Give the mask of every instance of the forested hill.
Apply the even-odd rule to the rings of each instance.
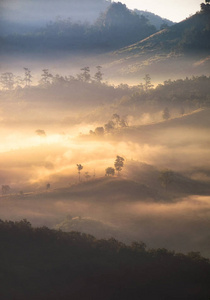
[[[118,49],[136,42],[145,38],[156,32],[156,28],[149,23],[148,19],[130,10],[123,4],[119,2],[117,3],[113,2],[98,18],[94,24],[80,23],[74,22],[70,19],[58,19],[57,21],[49,23],[48,25],[39,29],[34,32],[23,35],[20,34],[4,36],[0,49],[2,52],[9,51],[39,52],[45,50],[52,52],[56,50],[69,51],[73,51],[79,49],[85,51],[93,51],[98,50],[105,52],[109,50]]]
[[[108,55],[106,67],[113,78],[121,78],[122,81],[130,79],[135,80],[137,76],[148,73],[152,75],[155,80],[160,81],[160,75],[164,81],[166,77],[172,79],[194,75],[209,75],[210,59],[210,4],[203,4],[201,10],[201,11],[181,22],[159,31],[144,39],[138,41],[138,42],[114,52]]]
[[[168,28],[160,31],[145,39],[135,44],[123,49],[119,52],[124,53],[124,55],[129,52],[129,55],[140,53],[149,52],[157,53],[159,51],[170,53],[172,51],[179,53],[183,51],[188,52],[194,53],[201,52],[209,52],[210,48],[210,9],[207,9],[210,5],[206,5],[200,12],[187,19]]]
[[[5,300],[17,299],[26,300],[55,300],[59,299],[63,300],[72,299],[131,300],[143,299],[150,300],[155,299],[160,300],[165,299],[202,300],[209,299],[210,293],[209,283],[210,279],[210,266],[209,261],[196,252],[191,252],[187,255],[172,252],[165,249],[147,249],[143,242],[135,242],[128,246],[114,239],[104,240],[97,240],[92,236],[75,232],[65,233],[61,231],[50,230],[46,227],[32,228],[29,222],[23,220],[19,222],[0,221],[0,236],[1,240],[0,257],[1,270],[0,297]]]
[[[151,24],[155,26],[157,30],[163,29],[165,27],[171,26],[175,23],[165,18],[163,18],[151,12],[147,11],[146,11],[135,9],[134,12],[135,12],[139,15],[141,15],[147,18]]]

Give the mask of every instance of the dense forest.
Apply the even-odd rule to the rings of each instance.
[[[0,297],[7,300],[43,299],[48,300],[59,299],[63,300],[70,299],[141,299],[178,299],[205,300],[209,299],[210,291],[209,283],[210,277],[210,266],[209,261],[196,252],[191,252],[186,255],[162,248],[158,249],[147,249],[143,242],[134,242],[129,246],[114,239],[104,240],[97,240],[92,236],[74,232],[66,233],[49,229],[45,227],[37,228],[32,228],[28,221],[24,220],[18,222],[6,221],[0,221],[0,231],[1,245],[0,249],[1,279]]]

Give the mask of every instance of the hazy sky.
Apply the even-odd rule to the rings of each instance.
[[[200,4],[206,1],[198,0],[180,0],[172,1],[160,0],[156,1],[152,0],[123,0],[119,1],[127,5],[127,7],[132,9],[136,8],[140,10],[147,10],[156,14],[162,17],[169,19],[173,21],[178,22],[184,19],[190,15],[200,10]]]
[[[61,1],[51,0],[46,1],[38,0],[0,0],[0,14],[4,17],[9,18],[15,20],[30,22],[34,20],[34,19],[38,20],[44,17],[46,20],[51,19],[51,21],[54,17],[59,15],[65,17],[71,16],[78,13],[83,14],[83,20],[85,15],[94,13],[98,16],[100,10],[106,9],[106,3],[101,0],[91,0],[87,1],[87,7],[89,10],[84,10],[85,0],[80,0],[76,1],[72,0],[59,0]],[[200,10],[200,4],[206,0],[180,0],[172,1],[160,0],[156,1],[152,0],[113,0],[119,2],[126,4],[128,8],[133,9],[146,10],[154,13],[162,17],[169,19],[173,21],[178,22],[184,19],[190,15]],[[69,9],[71,13],[69,16]]]

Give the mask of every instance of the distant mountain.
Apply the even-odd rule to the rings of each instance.
[[[157,30],[159,30],[163,27],[170,26],[174,25],[175,23],[165,18],[161,18],[161,17],[151,12],[140,10],[135,9],[134,12],[141,16],[143,16],[147,18],[151,24],[155,26]]]

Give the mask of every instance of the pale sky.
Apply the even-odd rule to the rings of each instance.
[[[147,10],[160,16],[171,20],[172,21],[177,22],[181,21],[200,10],[200,4],[206,0],[179,0],[173,1],[159,0],[153,1],[155,0],[117,0],[120,2],[126,4],[127,7],[131,9]]]

